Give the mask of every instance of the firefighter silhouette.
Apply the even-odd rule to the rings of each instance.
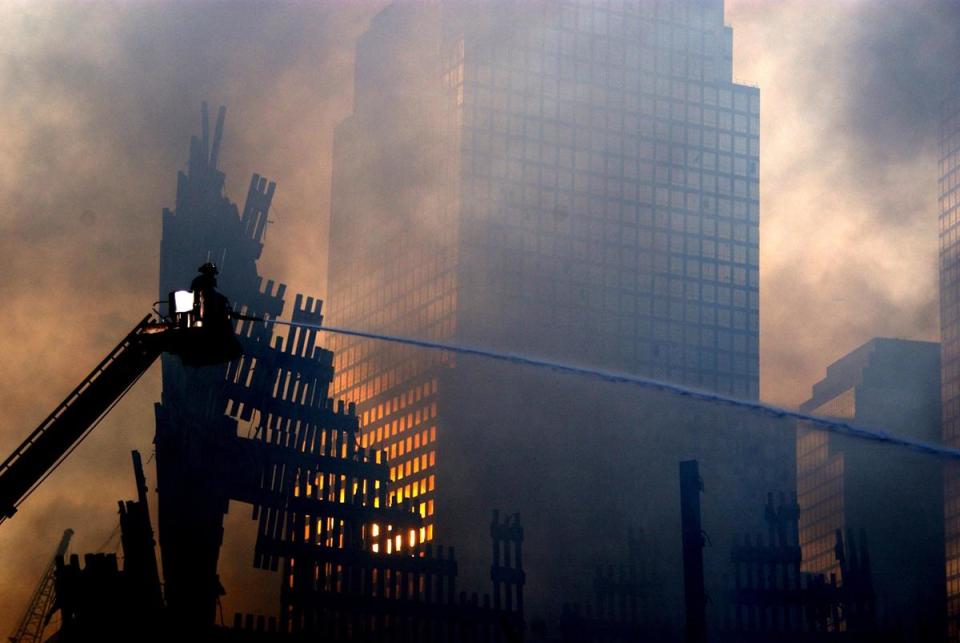
[[[223,331],[230,327],[230,310],[227,298],[216,290],[218,269],[215,264],[208,262],[197,268],[200,273],[191,283],[191,289],[194,293],[194,308],[196,317],[201,323],[201,327],[210,331]]]

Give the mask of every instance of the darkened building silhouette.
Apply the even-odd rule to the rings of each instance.
[[[801,422],[797,440],[797,483],[800,511],[799,534],[803,555],[803,571],[835,576],[842,586],[846,579],[835,551],[837,531],[865,530],[870,539],[871,564],[877,603],[877,621],[883,632],[902,635],[905,640],[940,641],[944,628],[943,503],[942,471],[938,461],[927,456],[805,428]],[[920,441],[937,442],[940,435],[940,347],[936,343],[876,338],[828,366],[826,377],[814,385],[811,398],[800,407],[803,412],[843,419],[861,425],[879,427]]]
[[[217,570],[224,520],[230,498],[223,472],[211,464],[220,461],[223,444],[238,435],[237,391],[230,391],[228,374],[236,365],[222,365],[199,368],[186,368],[176,356],[162,356],[163,386],[160,402],[156,408],[156,447],[159,537],[166,599],[172,617],[190,629],[213,624],[221,588]],[[201,137],[192,137],[187,169],[178,173],[175,208],[164,210],[160,254],[160,300],[191,283],[199,265],[212,261],[221,269],[220,288],[238,308],[245,308],[252,314],[278,316],[283,309],[285,287],[275,289],[272,281],[263,290],[257,268],[274,185],[254,174],[243,213],[224,194],[225,175],[218,168],[225,113],[222,107],[211,132],[204,104]],[[273,330],[261,324],[249,327],[242,344],[251,357],[271,348]],[[243,419],[255,408],[248,404]],[[257,377],[268,376],[263,367]]]
[[[224,367],[187,368],[174,356],[163,356],[163,400],[157,407],[157,468],[160,534],[166,598],[170,616],[190,628],[212,625],[220,587],[216,573],[225,512],[230,499],[253,504],[253,518],[259,522],[253,561],[256,567],[281,572],[280,630],[310,630],[324,622],[318,607],[330,592],[359,590],[361,569],[373,569],[378,564],[363,557],[415,549],[420,542],[420,517],[387,490],[388,472],[384,453],[363,449],[358,442],[359,423],[353,406],[329,398],[334,354],[317,346],[315,329],[291,328],[286,338],[273,337],[273,326],[243,321],[236,330],[245,354]],[[224,175],[217,168],[224,113],[222,108],[211,140],[204,109],[202,137],[193,139],[187,173],[179,173],[176,210],[165,210],[161,254],[161,292],[169,292],[186,283],[196,264],[213,260],[222,268],[222,290],[231,297],[235,308],[255,317],[278,317],[283,312],[285,288],[268,281],[264,289],[256,268],[275,185],[254,174],[242,212],[223,195]],[[315,325],[322,323],[321,302],[297,295],[292,320]],[[238,435],[241,426],[247,426],[247,438]],[[336,553],[350,549],[350,559]]]
[[[523,527],[516,513],[501,520],[497,511],[482,537],[494,549],[489,574],[492,592],[481,597],[460,590],[455,549],[422,543],[422,518],[409,502],[400,501],[388,487],[389,467],[384,452],[361,448],[355,407],[329,398],[333,353],[318,346],[315,328],[290,327],[285,337],[274,337],[273,326],[247,319],[236,324],[244,355],[222,366],[192,367],[165,355],[163,399],[157,406],[157,481],[160,550],[165,584],[161,593],[144,473],[138,453],[134,459],[139,500],[119,505],[123,566],[113,553],[59,558],[56,570],[57,606],[62,616],[61,641],[163,640],[306,641],[321,635],[332,641],[518,640],[524,628]],[[263,289],[256,269],[274,185],[254,174],[242,212],[223,195],[224,175],[216,167],[225,111],[221,108],[211,140],[204,105],[202,138],[193,138],[187,172],[179,173],[176,210],[165,210],[161,254],[161,291],[170,291],[187,283],[195,264],[213,259],[222,267],[223,289],[232,295],[234,310],[248,316],[277,318],[283,311],[285,288],[269,281]],[[219,597],[224,591],[217,575],[224,515],[231,500],[247,505],[258,524],[252,555],[254,566],[278,573],[279,604],[262,606],[264,615],[236,615],[233,628],[216,627]],[[321,325],[321,302],[296,296],[291,321]]]
[[[729,552],[728,586],[720,596],[707,594],[703,572],[705,559],[727,553],[708,547],[711,525],[702,521],[701,495],[706,484],[714,489],[713,481],[700,478],[698,461],[680,462],[681,507],[684,557],[685,639],[688,643],[705,643],[709,640],[727,643],[764,643],[773,640],[795,643],[826,643],[831,641],[855,643],[904,642],[916,640],[913,636],[895,636],[880,631],[877,624],[870,552],[865,531],[835,531],[833,555],[842,576],[803,572],[799,530],[800,507],[794,495],[781,493],[777,504],[771,491],[763,508],[764,530],[736,537]],[[723,606],[713,614],[722,621],[719,628],[708,628],[706,604],[715,601]]]
[[[732,31],[724,25],[721,0],[641,1],[622,3],[460,2],[393,3],[375,18],[357,46],[353,113],[337,130],[334,148],[329,283],[330,324],[488,346],[644,374],[748,398],[758,393],[758,89],[731,82]],[[661,398],[435,354],[348,338],[335,339],[336,394],[358,404],[364,445],[390,450],[394,490],[420,507],[428,539],[436,535],[474,554],[466,528],[495,505],[519,508],[535,542],[528,560],[530,576],[555,592],[589,596],[579,565],[598,558],[586,550],[614,548],[595,537],[598,524],[622,534],[629,524],[657,525],[650,538],[673,543],[677,533],[674,462],[692,457],[730,481],[728,496],[712,510],[727,514],[731,530],[757,489],[785,488],[792,477],[792,434],[771,429],[761,438],[743,429],[752,419],[702,407],[679,408]],[[668,583],[669,609],[677,609],[676,551],[664,544]],[[531,602],[543,599],[531,582]]]
[[[832,641],[875,643],[882,641],[911,641],[916,639],[891,636],[878,630],[876,619],[870,548],[864,531],[835,532],[832,556],[842,576],[803,572],[799,530],[800,508],[795,498],[788,500],[783,493],[774,504],[774,494],[770,492],[765,509],[766,532],[744,535],[732,549],[729,603],[720,640],[726,643],[758,643],[774,640],[796,643],[818,643]]]
[[[659,641],[670,640],[664,628],[665,614],[660,593],[661,581],[650,562],[656,556],[643,532],[629,529],[626,540],[626,555],[598,562],[593,570],[592,597],[587,603],[563,603],[560,607],[557,627],[560,636],[554,639],[566,643],[626,643],[632,641]],[[543,624],[534,623],[530,629],[528,640],[538,643]]]
[[[960,447],[960,233],[960,133],[960,78],[951,98],[943,102],[939,152],[939,239],[940,273],[940,307],[943,439],[952,446]],[[946,558],[948,608],[950,641],[960,641],[960,466],[948,464],[945,476]]]

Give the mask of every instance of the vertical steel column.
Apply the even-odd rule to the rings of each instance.
[[[685,639],[687,643],[706,643],[706,595],[704,581],[703,551],[704,543],[701,520],[700,494],[703,489],[697,460],[679,462],[684,588],[686,635]]]

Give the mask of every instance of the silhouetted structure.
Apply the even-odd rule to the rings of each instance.
[[[148,613],[157,613],[163,608],[163,598],[159,576],[155,549],[156,543],[148,507],[147,486],[140,454],[135,450],[132,454],[137,495],[137,501],[119,502],[121,542],[124,554],[124,571],[129,583],[129,589]]]
[[[700,493],[704,490],[697,461],[686,461],[679,464],[681,507],[681,535],[683,551],[684,599],[685,617],[685,640],[689,643],[705,643],[707,639],[706,608],[707,598],[704,577],[703,549],[706,544],[701,519]]]
[[[82,566],[79,555],[74,554],[66,561],[61,554],[56,563],[56,607],[60,612],[61,622],[58,641],[117,641],[134,638],[145,641],[157,641],[168,635],[181,630],[166,620],[155,554],[155,543],[147,504],[145,480],[140,455],[135,450],[132,455],[138,500],[119,503],[121,540],[124,564],[122,569],[115,554],[85,554]]]
[[[666,628],[662,597],[660,593],[661,583],[651,564],[652,555],[651,546],[643,534],[630,529],[627,538],[627,558],[617,564],[600,564],[596,566],[593,584],[594,598],[591,604],[563,603],[557,623],[532,624],[530,641],[538,641],[536,629],[545,629],[555,625],[559,633],[559,640],[565,643],[621,643],[645,641],[667,641],[673,639]]]
[[[163,394],[156,410],[157,423],[156,444],[159,531],[166,599],[172,617],[186,629],[213,625],[218,597],[223,591],[217,575],[217,562],[229,496],[225,484],[228,471],[218,470],[223,443],[237,437],[237,420],[224,414],[230,401],[227,386],[228,365],[188,369],[176,358],[163,356]],[[211,261],[217,263],[223,273],[219,287],[251,314],[276,316],[282,311],[284,287],[275,290],[271,281],[262,292],[256,264],[261,252],[266,219],[274,187],[258,176],[253,176],[242,218],[236,206],[223,195],[225,175],[217,169],[226,109],[220,108],[212,140],[205,103],[201,120],[202,138],[192,137],[187,172],[178,172],[175,210],[164,210],[160,258],[160,298],[190,282],[198,265]],[[248,329],[243,349],[259,354],[258,342],[268,346],[273,332],[262,325]],[[264,368],[261,377],[271,375]]]
[[[873,587],[866,538],[862,530],[856,543],[851,532],[845,542],[839,530],[835,535],[834,556],[843,575],[842,583],[837,575],[807,574],[801,571],[801,549],[798,538],[799,506],[794,498],[788,501],[782,493],[776,506],[771,492],[766,503],[767,534],[746,535],[731,551],[733,581],[722,641],[733,643],[759,643],[772,640],[802,643],[817,643],[821,641],[872,641],[898,640],[879,635],[875,620]]]
[[[282,572],[280,627],[283,632],[314,628],[325,593],[340,591],[355,580],[345,571],[351,562],[343,551],[357,550],[366,554],[378,528],[393,538],[400,533],[403,546],[413,548],[421,541],[420,517],[405,505],[396,505],[387,488],[389,473],[383,453],[368,453],[358,445],[359,424],[353,407],[329,398],[333,353],[317,347],[315,329],[291,328],[286,338],[272,337],[272,328],[257,322],[244,322],[236,328],[245,353],[227,366],[196,369],[165,359],[163,403],[157,407],[157,455],[161,545],[168,607],[175,618],[192,628],[212,625],[219,586],[215,571],[222,534],[222,518],[230,499],[252,504],[259,527],[254,559],[256,567]],[[179,175],[176,212],[165,211],[161,259],[161,292],[172,290],[185,267],[213,259],[222,268],[221,287],[247,315],[278,317],[283,309],[285,288],[268,282],[263,290],[256,270],[274,185],[254,174],[242,216],[222,193],[224,177],[215,167],[223,116],[221,108],[210,153],[205,140],[193,139],[188,173]],[[321,302],[296,296],[292,321],[321,324]],[[238,423],[253,421],[251,438],[238,437]],[[392,558],[382,563],[388,573]]]
[[[243,640],[270,635],[277,640],[307,640],[321,634],[329,640],[517,640],[523,633],[522,527],[516,514],[502,523],[495,512],[490,531],[495,553],[491,573],[495,600],[456,592],[457,563],[452,548],[425,546],[421,515],[388,488],[389,472],[386,454],[359,446],[359,424],[353,406],[329,398],[333,353],[317,346],[316,329],[293,327],[284,338],[274,337],[268,324],[238,321],[236,330],[244,355],[224,366],[188,367],[175,359],[163,360],[164,395],[157,409],[157,467],[161,550],[166,585],[161,596],[140,456],[134,457],[138,501],[120,504],[125,564],[121,570],[114,555],[88,555],[82,567],[77,556],[57,567],[64,640],[151,638],[179,635]],[[211,145],[204,105],[202,140],[193,138],[187,174],[179,174],[176,211],[165,211],[161,259],[161,293],[181,285],[186,267],[213,259],[222,267],[222,287],[246,315],[276,317],[282,314],[284,287],[268,282],[262,290],[256,268],[274,185],[254,174],[243,215],[222,193],[225,176],[215,168],[225,111],[221,108]],[[238,617],[235,629],[215,629],[214,613],[221,587],[216,573],[225,511],[231,499],[251,504],[258,527],[253,564],[280,573],[281,599],[278,616]],[[296,296],[292,321],[315,325],[322,323],[321,301]],[[238,435],[240,422],[250,422],[250,436]]]
[[[8,638],[11,643],[40,643],[45,640],[43,634],[53,612],[56,599],[55,572],[57,559],[65,554],[74,533],[72,529],[66,529],[63,534],[55,552],[54,556],[39,582],[21,619],[13,633]]]
[[[485,594],[482,600],[457,589],[457,562],[453,549],[407,541],[408,532],[370,521],[390,516],[373,506],[386,498],[379,494],[371,505],[359,494],[349,501],[327,498],[327,513],[348,515],[364,511],[367,523],[339,533],[339,544],[278,541],[275,554],[264,554],[263,542],[258,540],[257,564],[267,565],[283,556],[289,592],[284,598],[284,618],[236,614],[232,628],[182,628],[182,623],[172,622],[162,603],[153,550],[152,530],[146,505],[139,454],[133,453],[139,500],[121,503],[121,529],[124,557],[122,569],[115,554],[87,554],[82,565],[76,554],[67,562],[59,555],[56,576],[58,604],[63,621],[59,635],[61,641],[120,640],[168,641],[171,636],[199,637],[217,641],[313,641],[319,634],[329,641],[433,642],[452,641],[481,641],[510,643],[522,640],[525,627],[522,608],[525,577],[522,565],[523,530],[517,514],[501,521],[495,511],[490,526],[494,555],[491,571],[494,594]],[[295,531],[311,531],[300,521]],[[329,459],[338,460],[335,450],[326,454]]]

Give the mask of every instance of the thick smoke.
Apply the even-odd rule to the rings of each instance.
[[[198,133],[200,101],[228,105],[222,160],[229,197],[241,202],[252,171],[279,182],[260,273],[286,281],[293,290],[323,295],[330,149],[333,126],[350,111],[353,42],[380,4],[351,2],[316,5],[193,3],[10,4],[0,8],[0,129],[0,267],[2,271],[0,319],[6,336],[0,356],[0,400],[5,414],[0,447],[4,458],[151,307],[156,298],[161,207],[173,207],[177,171],[185,165],[190,135]],[[74,551],[97,551],[117,523],[115,499],[134,497],[129,451],[136,447],[149,457],[154,426],[152,404],[159,396],[159,369],[152,370],[54,476],[0,530],[3,570],[0,575],[0,631],[11,631],[65,527],[75,528]],[[249,549],[242,553],[230,535],[226,544],[224,580],[233,590],[225,600],[226,611],[255,607],[238,602],[237,574],[275,589],[278,581],[253,577]],[[245,512],[232,512],[230,524],[251,523]]]
[[[145,312],[156,296],[160,208],[173,205],[176,169],[185,163],[189,135],[197,132],[200,101],[229,107],[222,157],[230,197],[240,201],[251,172],[260,172],[279,183],[261,273],[287,281],[293,289],[323,295],[332,130],[351,111],[353,43],[385,0],[320,4],[196,3],[7,4],[0,8],[0,265],[0,322],[7,336],[0,354],[0,402],[5,413],[0,455],[5,456]],[[773,401],[798,402],[829,361],[876,334],[936,338],[936,112],[941,91],[960,65],[958,5],[950,0],[871,2],[728,0],[728,22],[734,27],[735,75],[762,88],[762,315],[763,391]],[[0,629],[11,630],[64,527],[76,528],[76,551],[97,550],[116,524],[114,499],[133,497],[128,450],[149,451],[160,378],[154,370],[0,533],[3,566],[0,575]],[[225,585],[250,572],[249,561],[227,536]]]
[[[843,52],[830,52],[831,57],[846,60],[833,83],[846,90],[846,96],[837,103],[836,130],[849,132],[846,150],[857,162],[866,177],[882,178],[883,165],[896,164],[929,153],[935,145],[940,103],[951,82],[960,77],[960,4],[950,0],[925,0],[911,3],[863,3],[849,18],[852,27],[848,38],[840,37],[839,47]],[[882,211],[883,215],[899,218],[896,212]]]
[[[940,102],[960,72],[960,5],[949,0],[832,3],[795,0],[775,4],[759,0],[729,0],[727,16],[734,29],[736,76],[761,85],[761,317],[762,395],[771,400],[794,403],[808,396],[810,383],[822,375],[825,365],[873,336],[937,339],[938,335],[937,264],[937,119]]]

